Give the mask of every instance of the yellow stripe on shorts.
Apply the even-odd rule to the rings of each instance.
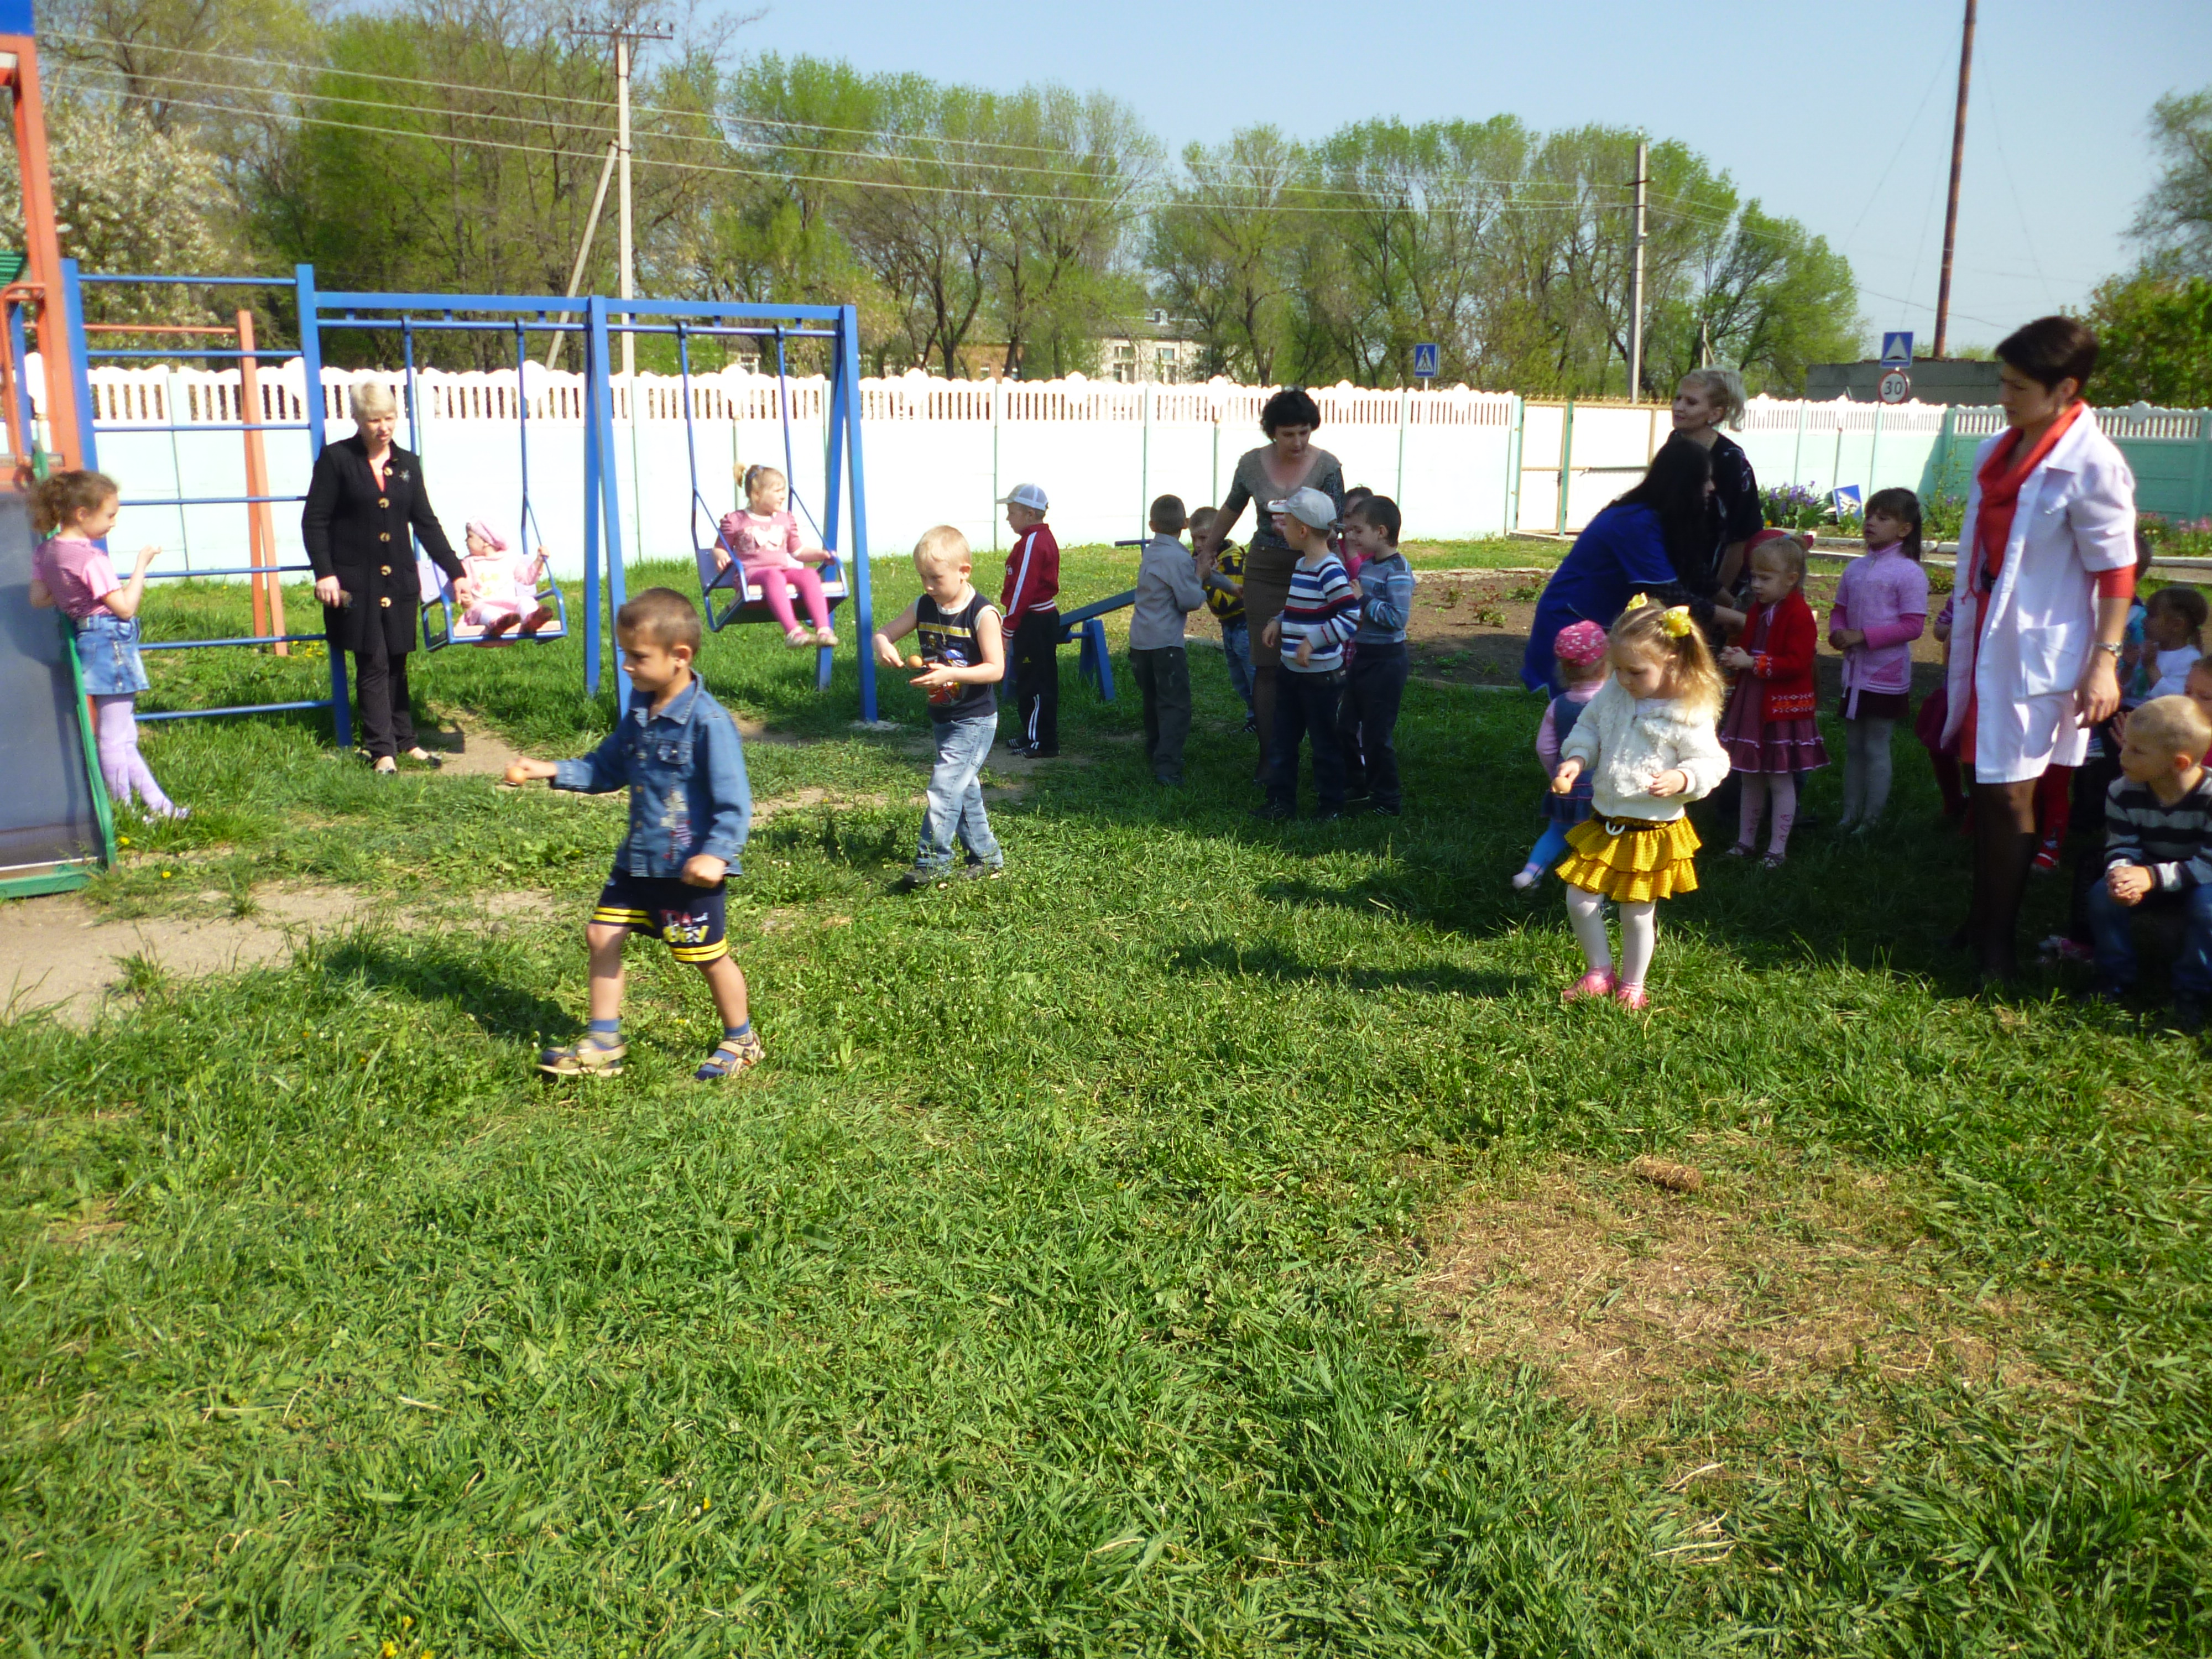
[[[678,961],[693,963],[703,963],[722,957],[729,952],[726,939],[708,945],[673,947],[673,954]]]
[[[650,920],[648,913],[641,909],[625,909],[602,907],[593,909],[591,919],[593,922],[612,925],[641,925],[648,923]]]

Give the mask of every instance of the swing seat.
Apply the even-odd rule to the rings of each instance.
[[[733,559],[726,568],[716,568],[717,543],[696,549],[696,556],[709,630],[718,632],[732,623],[772,623],[775,619],[766,606],[763,588],[757,577],[747,579],[743,565]],[[833,617],[839,604],[851,596],[842,557],[833,554],[826,562],[816,567],[821,578],[824,599]]]
[[[422,597],[422,620],[424,649],[434,653],[453,644],[498,647],[520,642],[550,643],[567,637],[568,627],[564,599],[549,573],[542,574],[535,599],[538,606],[553,611],[555,619],[533,633],[522,633],[518,626],[493,637],[486,637],[484,624],[466,622],[465,611],[457,606],[447,574],[427,557],[417,556]]]

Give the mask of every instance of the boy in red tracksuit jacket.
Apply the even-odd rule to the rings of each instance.
[[[1023,483],[1000,500],[1016,538],[1007,557],[1000,606],[1011,639],[1011,656],[1018,732],[1008,746],[1013,753],[1037,759],[1057,756],[1059,548],[1046,520],[1049,500],[1042,487]]]

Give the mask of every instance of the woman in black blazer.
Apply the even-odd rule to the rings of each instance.
[[[452,579],[456,600],[464,605],[473,599],[473,587],[430,507],[418,457],[392,442],[398,410],[388,388],[366,379],[355,385],[349,399],[356,434],[326,445],[315,463],[302,516],[302,536],[323,605],[330,648],[354,653],[356,697],[364,744],[378,774],[394,773],[398,753],[434,764],[434,757],[418,745],[412,722],[405,659],[416,641],[422,595],[410,529],[431,559]]]

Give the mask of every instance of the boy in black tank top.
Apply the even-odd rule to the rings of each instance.
[[[1005,645],[1000,611],[969,583],[973,559],[965,537],[952,526],[941,526],[927,532],[915,548],[914,559],[925,593],[873,638],[878,660],[889,667],[923,670],[912,683],[928,700],[937,750],[915,865],[899,878],[901,890],[911,890],[951,876],[955,841],[967,851],[967,861],[959,873],[969,878],[995,877],[1003,871],[1003,855],[986,815],[978,775],[996,733],[996,686],[1006,672]],[[916,634],[920,653],[903,658],[892,643],[910,633]]]

